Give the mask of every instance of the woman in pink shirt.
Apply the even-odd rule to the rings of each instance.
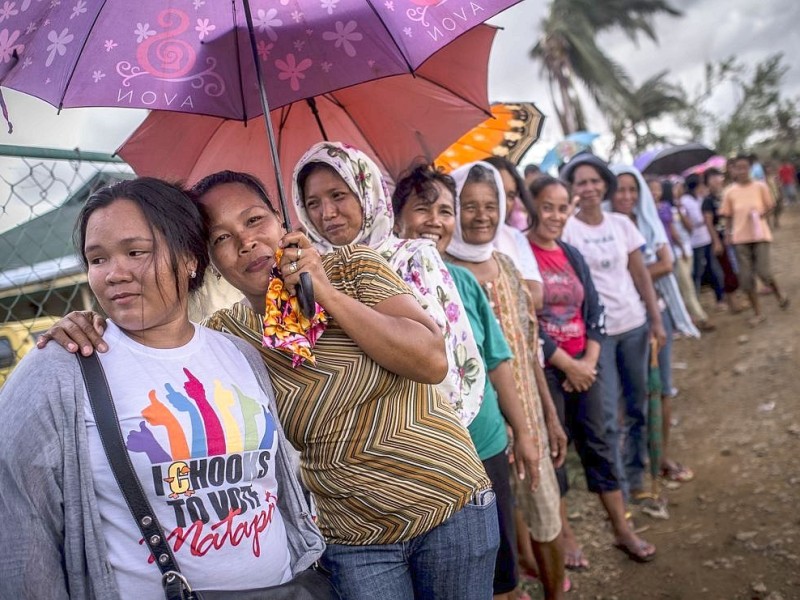
[[[764,183],[752,180],[750,174],[751,162],[748,156],[739,155],[729,163],[729,171],[734,183],[725,190],[719,212],[720,216],[726,218],[726,241],[734,246],[739,266],[739,287],[747,294],[755,315],[748,321],[753,327],[766,319],[761,312],[759,298],[755,288],[755,274],[774,292],[782,309],[788,308],[789,298],[780,291],[770,267],[769,251],[772,235],[766,218],[774,209],[775,203],[768,188]]]

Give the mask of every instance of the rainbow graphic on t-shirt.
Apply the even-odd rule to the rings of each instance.
[[[244,467],[226,465],[225,455],[234,455],[233,462],[244,462],[242,456],[252,457],[253,467],[259,463],[257,451],[272,449],[276,428],[275,421],[264,405],[247,395],[237,385],[225,386],[216,379],[211,399],[203,384],[188,368],[183,368],[187,380],[179,387],[166,382],[161,393],[154,389],[148,393],[148,403],[141,412],[143,419],[137,428],[130,431],[126,439],[128,451],[145,454],[153,467],[154,480],[157,476],[168,485],[170,499],[179,495],[192,496],[199,485],[203,487],[209,476],[221,468],[245,476]],[[168,449],[160,444],[153,431],[163,427],[166,431]],[[188,436],[178,417],[179,413],[187,413],[190,423]],[[215,461],[203,460],[211,457],[221,457]],[[165,463],[170,463],[165,471],[160,467]],[[165,493],[157,487],[156,492],[159,496]]]
[[[132,430],[127,437],[128,451],[145,453],[152,464],[176,460],[222,455],[229,453],[271,448],[275,432],[275,423],[273,418],[259,402],[243,393],[237,386],[232,385],[233,391],[225,387],[219,380],[215,380],[213,399],[216,411],[208,400],[205,388],[189,369],[183,368],[187,380],[183,385],[184,394],[177,390],[170,383],[164,384],[166,402],[160,399],[156,389],[149,392],[149,405],[141,411],[143,419],[138,430]],[[169,451],[164,450],[146,424],[152,427],[162,426],[166,428],[169,442]],[[176,416],[176,412],[188,413],[191,424],[191,449],[184,431]],[[244,424],[244,432],[242,432],[233,413],[237,404]],[[263,415],[265,424],[263,435],[259,439],[257,418]]]

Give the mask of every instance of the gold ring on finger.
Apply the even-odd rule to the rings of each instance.
[[[302,248],[298,248],[297,252],[297,256],[296,259],[299,260],[301,259],[302,253]]]
[[[296,262],[294,261],[292,261],[289,266],[290,273],[293,274],[297,271],[298,267]]]

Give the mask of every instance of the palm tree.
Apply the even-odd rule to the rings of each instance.
[[[565,135],[585,128],[585,120],[577,93],[576,80],[582,83],[598,104],[610,98],[617,102],[630,96],[631,81],[622,67],[608,56],[598,45],[596,38],[598,33],[615,28],[621,29],[629,38],[636,40],[640,32],[656,42],[657,37],[651,21],[656,14],[665,13],[676,16],[682,14],[665,0],[580,0],[552,0],[549,14],[542,22],[540,39],[530,53],[531,57],[540,62],[547,77],[559,121]]]
[[[609,121],[614,137],[614,142],[611,152],[612,156],[620,149],[623,143],[632,142],[632,153],[637,154],[656,143],[666,141],[663,137],[653,132],[651,125],[651,121],[668,114],[673,114],[685,109],[686,105],[685,92],[681,87],[666,80],[667,71],[663,71],[646,80],[642,85],[631,91],[629,95],[622,98],[623,102],[619,104],[604,102],[601,105],[610,116]]]

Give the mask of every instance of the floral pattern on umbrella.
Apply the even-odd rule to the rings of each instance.
[[[24,0],[3,2],[0,8],[0,83],[59,106],[115,106],[169,110],[243,119],[262,113],[243,8],[240,1],[177,0],[167,3],[157,0]],[[256,49],[268,84],[267,97],[272,108],[374,79],[412,71],[438,49],[518,0],[293,0],[251,0]]]

